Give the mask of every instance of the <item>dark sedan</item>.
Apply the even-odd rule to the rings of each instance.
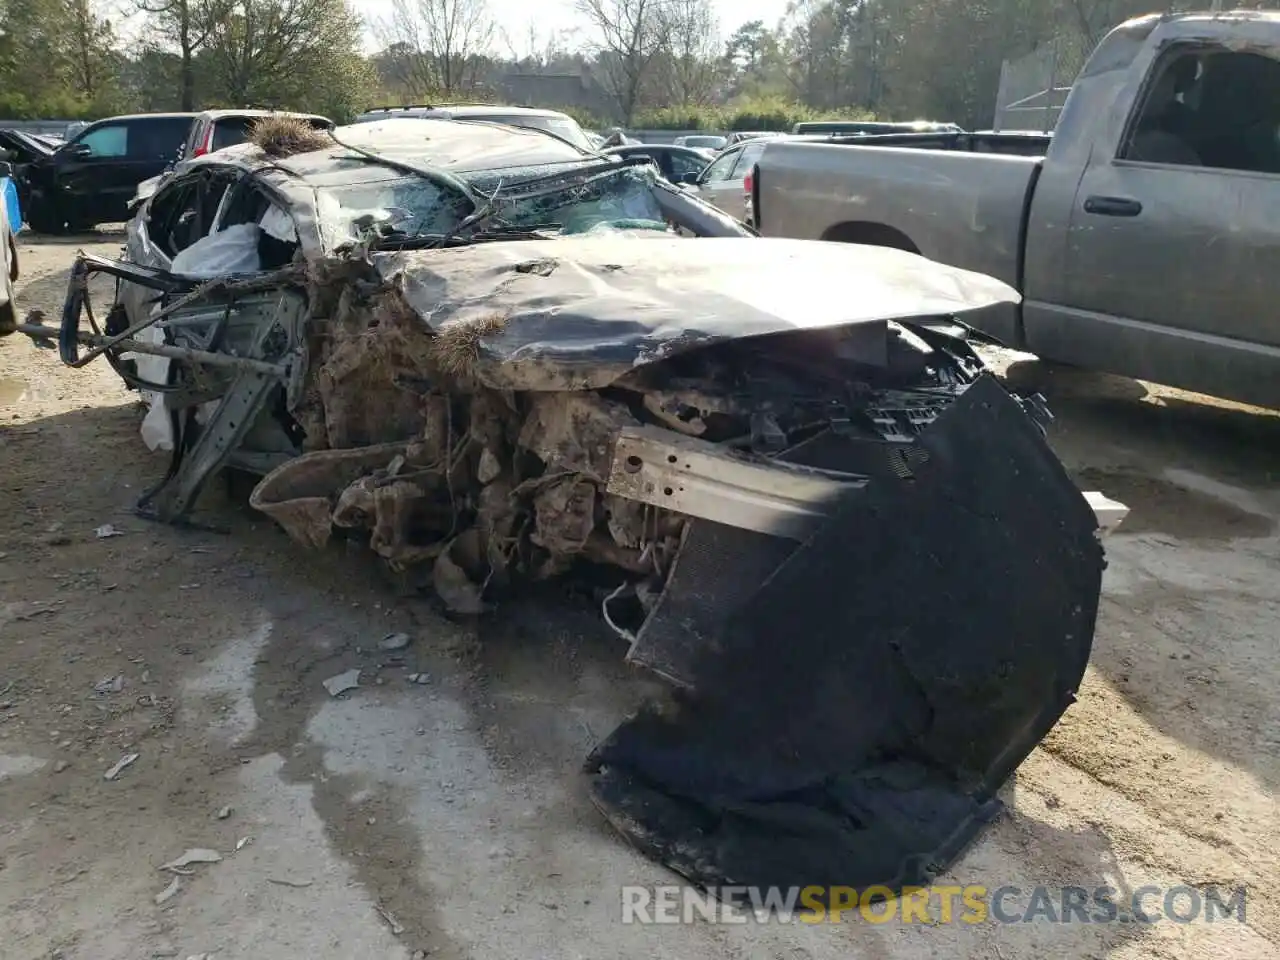
[[[662,176],[672,183],[691,183],[716,155],[711,151],[668,144],[636,144],[605,149],[604,153],[625,158],[648,157],[658,166]]]

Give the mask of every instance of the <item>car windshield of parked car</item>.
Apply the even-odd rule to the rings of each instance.
[[[716,150],[723,148],[727,142],[724,137],[714,136],[690,136],[685,138],[682,145],[692,148],[700,148]]]
[[[566,171],[561,164],[484,171],[466,178],[480,197],[493,196],[492,212],[485,226],[492,229],[553,230],[568,233],[579,233],[601,225],[666,227],[664,218],[652,191],[658,174],[651,166],[627,166],[601,170],[599,163]],[[326,242],[336,246],[359,239],[376,226],[408,237],[442,235],[452,232],[472,210],[470,201],[427,179],[412,177],[323,188],[320,192],[319,217]]]

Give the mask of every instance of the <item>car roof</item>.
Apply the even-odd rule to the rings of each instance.
[[[264,109],[236,109],[223,108],[203,111],[197,116],[216,120],[231,117],[248,117],[283,116],[328,119],[322,115],[310,113],[289,111],[279,111]]]
[[[88,126],[92,126],[103,123],[111,122],[147,120],[192,119],[199,115],[194,112],[168,112],[166,113],[144,113],[112,116],[95,121]]]
[[[587,161],[591,156],[557,138],[532,129],[493,124],[478,124],[448,119],[396,118],[337,127],[332,133],[342,142],[404,164],[461,174],[496,169]],[[189,161],[185,170],[207,165],[228,164],[267,173],[273,168],[291,175],[274,181],[287,192],[289,183],[297,184],[300,180],[311,186],[338,185],[382,181],[406,176],[392,168],[354,158],[351,152],[338,144],[281,159],[268,159],[254,144],[239,144]]]
[[[568,119],[568,115],[562,112],[549,109],[523,106],[511,106],[499,104],[437,104],[433,105],[392,106],[371,108],[360,115],[386,114],[391,117],[398,113],[436,113],[441,115],[464,116],[495,115],[556,117]]]

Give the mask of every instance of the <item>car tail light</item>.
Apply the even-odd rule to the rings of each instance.
[[[748,195],[752,194],[753,182],[754,166],[752,171],[748,172],[744,178],[744,192]]]
[[[194,157],[202,156],[210,152],[212,145],[215,125],[211,123],[208,128],[201,143],[195,149],[193,153]]]

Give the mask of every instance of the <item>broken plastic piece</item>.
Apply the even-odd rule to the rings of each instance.
[[[345,692],[359,687],[359,681],[361,673],[360,669],[352,669],[323,681],[323,685],[330,695],[335,697]]]
[[[123,770],[138,760],[141,755],[137,753],[133,753],[125,756],[104,773],[104,779],[108,781],[115,781]]]
[[[180,891],[181,887],[180,878],[175,876],[168,886],[160,893],[155,896],[154,901],[156,905],[162,905],[175,896]]]
[[[171,871],[180,869],[193,864],[221,862],[222,858],[220,854],[211,849],[203,848],[190,848],[179,857],[162,865],[158,869]]]

